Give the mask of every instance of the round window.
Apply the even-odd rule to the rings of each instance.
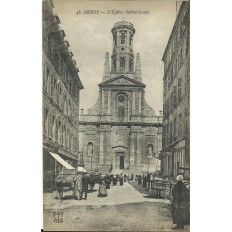
[[[121,96],[118,97],[119,102],[124,102],[125,98],[125,97],[121,95]]]

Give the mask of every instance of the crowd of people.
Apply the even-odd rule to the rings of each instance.
[[[95,184],[99,184],[98,193],[98,197],[107,197],[108,195],[107,190],[117,185],[122,186],[125,182],[134,181],[143,188],[149,188],[150,192],[154,187],[158,180],[159,181],[165,184],[169,189],[169,195],[171,203],[171,213],[173,218],[174,230],[179,229],[183,229],[185,225],[190,225],[190,184],[183,183],[184,179],[183,175],[178,175],[174,181],[172,178],[163,178],[160,173],[148,173],[136,174],[137,175],[124,173],[114,175],[112,174],[101,175],[101,173],[78,173],[75,178],[74,182],[75,184],[74,191],[74,195],[76,200],[87,200],[88,193],[93,191]],[[59,175],[57,180],[59,183]]]
[[[88,193],[93,191],[95,184],[99,184],[98,193],[98,197],[106,197],[108,196],[107,189],[110,189],[111,186],[121,185],[125,182],[129,180],[128,176],[125,174],[126,175],[118,174],[115,175],[111,174],[101,175],[101,173],[94,174],[90,173],[79,173],[76,177],[74,181],[75,182],[74,195],[76,200],[83,200],[81,199],[87,200]]]

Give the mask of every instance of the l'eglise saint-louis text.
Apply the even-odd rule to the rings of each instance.
[[[113,9],[114,10],[109,10],[108,9],[107,14],[112,14],[116,15],[121,14],[148,14],[150,13],[149,10],[125,10],[125,11]]]
[[[126,9],[125,14],[149,14],[150,13],[149,10],[127,10]]]

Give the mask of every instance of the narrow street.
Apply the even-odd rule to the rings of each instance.
[[[169,201],[162,199],[152,199],[144,198],[143,195],[128,183],[124,183],[124,186],[112,186],[108,191],[108,196],[105,198],[97,198],[98,190],[98,185],[96,185],[93,192],[88,194],[88,199],[80,201],[72,199],[71,194],[67,194],[66,199],[62,200],[54,199],[54,194],[50,193],[44,193],[44,223],[47,229],[50,227],[57,231],[64,229],[72,231],[84,231],[88,230],[93,231],[146,231],[171,231],[172,221],[170,210]],[[54,212],[63,212],[63,223],[55,223],[53,215]],[[138,220],[130,220],[131,215]]]

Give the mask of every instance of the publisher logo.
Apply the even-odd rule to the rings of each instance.
[[[54,212],[53,214],[55,224],[56,223],[62,223],[63,221],[63,212]]]

